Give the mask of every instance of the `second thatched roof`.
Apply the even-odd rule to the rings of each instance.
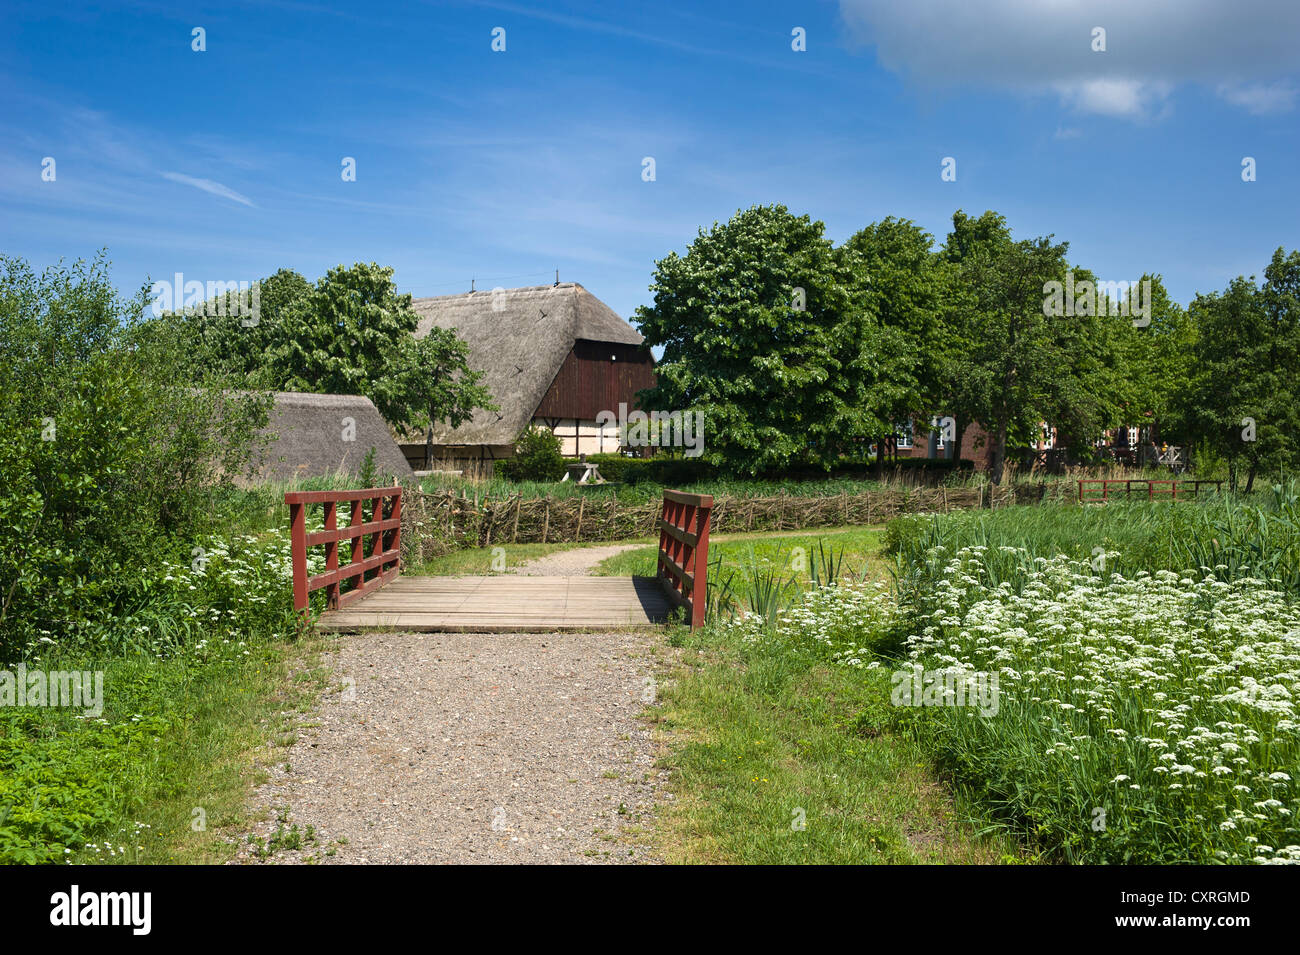
[[[283,481],[340,474],[356,476],[367,453],[374,447],[376,469],[381,481],[413,479],[411,468],[374,404],[364,396],[279,392],[274,395],[274,403],[265,432],[269,440],[256,475],[263,480]]]
[[[561,284],[469,293],[413,300],[413,308],[421,317],[415,336],[424,337],[432,326],[452,329],[469,345],[471,369],[484,372],[483,383],[501,409],[497,412],[479,411],[459,429],[434,431],[436,443],[464,445],[510,445],[530,421],[575,342],[581,340],[640,345],[644,339],[634,328],[578,283]]]

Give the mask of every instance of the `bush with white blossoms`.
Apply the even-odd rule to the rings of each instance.
[[[760,614],[743,614],[727,625],[747,642],[773,641],[786,646],[796,646],[837,663],[855,667],[866,667],[878,654],[899,648],[902,619],[895,601],[883,583],[849,583],[844,581],[805,591],[792,606],[779,612],[772,627]]]
[[[1015,555],[1026,569],[1024,579],[993,586],[981,582],[981,547],[958,550],[919,614],[920,630],[908,642],[908,657],[928,668],[954,667],[999,674],[1001,700],[996,715],[983,718],[966,709],[938,706],[919,715],[918,730],[936,749],[940,760],[999,813],[1024,825],[1035,840],[1074,861],[1148,863],[1300,862],[1300,717],[1300,606],[1259,580],[1220,581],[1208,572],[1179,574],[1166,571],[1103,579],[1086,562]]]
[[[162,614],[156,613],[136,625],[138,642],[158,653],[168,653],[184,642],[196,647],[210,647],[213,640],[238,641],[293,633],[292,600],[292,561],[288,531],[281,530],[263,534],[209,539],[191,549],[189,562],[163,561],[148,588],[153,603],[167,614],[165,628],[153,624]],[[308,574],[321,573],[325,562],[323,554],[313,551],[308,554]]]

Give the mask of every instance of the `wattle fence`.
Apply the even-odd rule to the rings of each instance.
[[[448,489],[434,492],[408,491],[403,498],[403,538],[411,549],[407,560],[427,559],[464,547],[484,547],[516,543],[593,542],[659,537],[662,502],[657,500],[629,503],[598,494],[551,498],[525,498],[519,495],[483,498]],[[1003,506],[1014,503],[1073,502],[1075,485],[1061,483],[967,488],[902,487],[815,497],[784,495],[759,498],[713,496],[711,533],[766,532],[825,527],[880,524],[902,514]]]

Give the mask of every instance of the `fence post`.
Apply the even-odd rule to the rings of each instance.
[[[286,491],[285,502],[289,509],[294,610],[305,616],[308,612],[310,592],[315,589],[326,590],[328,609],[336,610],[384,585],[401,572],[401,487],[334,491]],[[308,545],[325,547],[326,572],[313,578],[308,572]],[[310,534],[306,530],[306,512],[309,504],[323,504],[324,529]],[[338,528],[338,505],[344,501],[350,502],[351,510],[347,529]],[[361,533],[366,521],[365,504],[372,501],[371,520],[378,528],[367,534]],[[351,542],[348,565],[341,566],[341,544],[345,539]],[[377,570],[376,576],[367,582],[365,565],[369,561]],[[392,512],[386,517],[383,512],[383,501],[393,498]],[[370,556],[364,554],[366,536],[371,538]],[[342,589],[344,579],[353,585],[345,594]]]

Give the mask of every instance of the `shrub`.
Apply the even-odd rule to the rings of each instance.
[[[213,379],[197,387],[185,387],[190,360],[182,338],[161,325],[141,325],[146,296],[126,301],[115,292],[104,259],[52,267],[38,278],[23,260],[0,257],[0,376],[7,384],[0,392],[0,662],[22,653],[38,629],[56,640],[114,616],[138,601],[139,579],[169,538],[190,536],[210,524],[208,493],[240,470],[248,458],[257,427],[265,422],[269,399],[227,389],[228,382]]]
[[[566,469],[565,461],[560,452],[560,440],[550,429],[534,427],[526,430],[517,439],[515,449],[515,459],[496,462],[496,473],[513,481],[558,481],[564,476]]]

